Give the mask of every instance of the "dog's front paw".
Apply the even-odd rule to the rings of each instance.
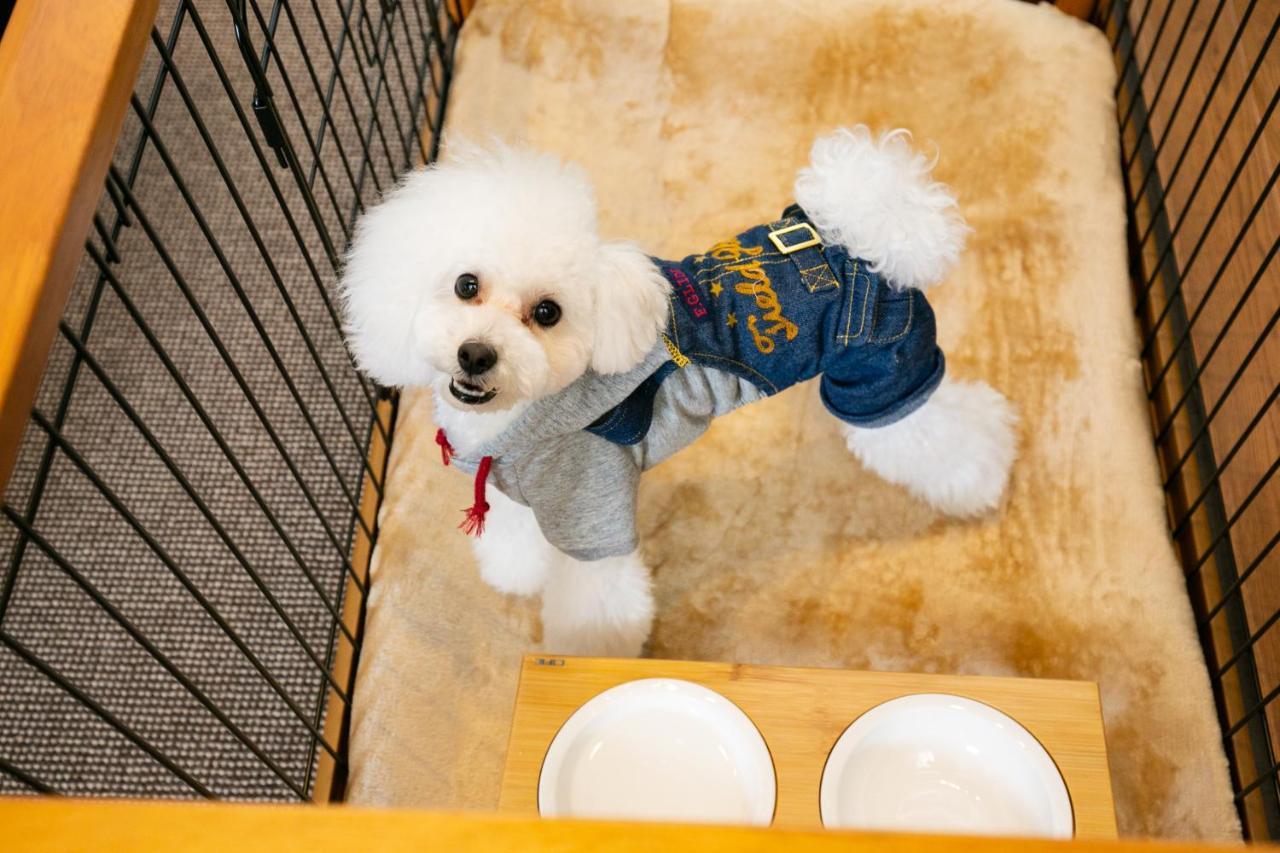
[[[506,594],[521,596],[533,596],[542,591],[547,582],[549,566],[545,554],[539,551],[521,555],[511,555],[507,558],[490,559],[490,555],[481,556],[478,552],[479,572],[482,580],[497,591]]]
[[[639,657],[650,634],[655,610],[648,569],[636,553],[587,563],[567,559],[556,566],[543,593],[542,615],[545,651],[554,654],[606,657]]]
[[[537,595],[546,585],[555,551],[542,535],[531,510],[514,502],[499,491],[490,491],[490,515],[486,532],[481,536],[473,540],[473,548],[482,580],[501,593],[522,596]]]
[[[506,528],[497,528],[472,542],[482,580],[501,593],[522,596],[532,596],[542,591],[548,580],[552,550],[551,546],[535,536],[515,536]]]

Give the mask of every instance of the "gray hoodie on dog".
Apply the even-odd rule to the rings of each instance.
[[[641,472],[661,462],[699,437],[715,418],[763,396],[762,390],[730,373],[692,364],[673,372],[662,382],[654,402],[652,427],[639,443],[623,446],[585,431],[600,415],[618,405],[672,357],[661,338],[643,361],[629,372],[604,376],[590,371],[558,393],[535,402],[497,438],[467,457],[455,456],[453,462],[466,473],[475,473],[483,457],[493,457],[488,482],[512,499],[531,508],[544,536],[558,549],[576,559],[588,561],[630,553],[638,547],[635,522],[636,496]]]

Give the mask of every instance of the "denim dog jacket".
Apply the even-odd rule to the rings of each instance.
[[[653,260],[669,284],[670,316],[663,335],[635,368],[619,375],[587,372],[561,391],[533,402],[514,424],[467,457],[454,457],[446,435],[438,433],[443,459],[476,476],[475,500],[463,528],[479,534],[488,505],[483,486],[488,479],[508,497],[531,508],[544,537],[565,554],[587,561],[631,553],[638,545],[635,516],[640,475],[696,440],[719,415],[819,375],[821,400],[836,417],[855,426],[874,427],[900,420],[924,403],[942,379],[945,368],[931,308],[919,290],[898,290],[839,246],[824,246],[813,224],[799,207],[791,206],[779,221],[754,228],[681,261]]]
[[[937,345],[934,313],[921,291],[911,289],[897,290],[838,245],[826,246],[802,209],[794,204],[774,223],[757,226],[681,261],[653,260],[670,284],[671,314],[663,339],[671,357],[621,402],[586,429],[616,444],[631,445],[644,439],[652,420],[654,400],[664,380],[675,370],[694,364],[737,375],[768,395],[820,375],[820,398],[835,417],[860,428],[882,426],[901,419],[922,405],[943,379],[946,360]]]

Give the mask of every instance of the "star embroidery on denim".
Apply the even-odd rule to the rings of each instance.
[[[713,297],[718,297],[722,292],[723,288],[719,282],[715,282],[710,286],[710,291]]]
[[[737,322],[736,315],[731,312],[727,314],[726,322],[727,326],[732,327],[736,326]]]

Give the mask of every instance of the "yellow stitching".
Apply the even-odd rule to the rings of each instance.
[[[756,371],[748,365],[730,358],[725,357],[709,353],[698,352],[692,354],[694,358],[726,362],[737,366],[755,375],[776,394],[778,391],[777,387],[763,375]]]
[[[908,316],[906,324],[903,330],[897,335],[881,342],[883,343],[891,343],[902,339],[908,334],[911,328],[913,320],[914,304],[914,298],[908,297]]]
[[[800,329],[783,314],[783,308],[768,276],[758,265],[752,264],[741,269],[744,280],[733,285],[737,294],[753,296],[756,306],[763,312],[762,319],[773,324],[762,335],[756,330],[757,321],[753,316],[748,318],[747,323],[757,349],[763,354],[771,353],[774,348],[773,335],[780,331],[784,332],[788,341],[794,340]]]
[[[849,336],[849,328],[851,324],[852,312],[852,303],[856,296],[857,285],[860,272],[860,262],[855,261],[853,273],[851,277],[853,284],[850,290],[849,299],[849,309],[846,316],[846,325],[845,334],[839,338],[846,345],[851,341],[861,336],[865,328],[866,322],[866,312],[871,289],[871,284],[869,278],[867,279],[861,315],[860,328],[856,334]]]
[[[701,269],[703,273],[719,272],[722,276],[726,267],[731,266],[739,267],[745,262],[741,259],[736,260],[729,260],[700,264]],[[766,256],[753,258],[749,262],[761,265],[783,265],[794,264],[794,259],[790,256]],[[808,269],[819,269],[827,264],[821,264]],[[817,249],[820,247],[814,246],[808,248]],[[708,259],[711,256],[699,256]]]
[[[737,273],[743,262],[739,261],[731,261],[715,265],[709,265],[703,269],[704,274],[716,271],[717,275],[707,277],[711,281],[720,281],[727,276]],[[789,265],[793,263],[788,256],[778,259],[754,259],[748,263],[761,266],[770,265]],[[726,271],[725,267],[733,265],[735,269]]]
[[[856,297],[857,285],[857,271],[858,267],[857,262],[855,262],[853,274],[851,277],[852,283],[848,297],[846,307],[846,324],[844,334],[840,338],[843,343],[847,345],[850,339],[849,334],[849,329],[851,325],[852,310],[853,301]]]
[[[828,289],[832,287],[839,288],[839,282],[835,277],[828,264],[821,263],[812,267],[798,270],[802,282],[812,295],[822,289]],[[807,277],[816,272],[819,280],[817,285],[811,286]]]
[[[674,363],[680,368],[684,368],[690,364],[690,359],[682,353],[678,347],[663,333],[662,338]]]
[[[864,300],[861,315],[860,327],[858,331],[853,337],[857,338],[863,334],[866,326],[867,310],[872,289],[872,284],[868,276],[864,275],[865,285]],[[855,271],[855,281],[857,273]]]
[[[676,305],[674,301],[673,293],[669,290],[668,295],[672,313],[670,327],[675,337],[677,346],[679,345],[678,326],[675,316]],[[666,337],[664,333],[664,338]]]

